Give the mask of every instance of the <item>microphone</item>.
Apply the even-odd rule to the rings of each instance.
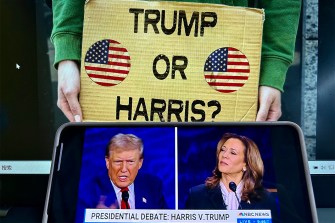
[[[237,186],[235,182],[230,182],[229,185],[230,190],[233,191],[238,202],[240,210],[241,209],[242,211],[242,209],[239,198],[238,197],[236,192]]]
[[[229,185],[230,190],[232,190],[235,194],[237,187],[237,186],[234,182],[230,182]]]

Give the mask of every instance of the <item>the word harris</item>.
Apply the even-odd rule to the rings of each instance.
[[[206,121],[206,116],[211,116],[212,122],[221,111],[221,105],[219,101],[213,100],[206,102],[202,100],[197,100],[191,101],[187,100],[185,101],[174,99],[165,100],[163,99],[153,98],[149,101],[143,98],[139,98],[136,102],[131,96],[127,99],[121,99],[120,95],[116,97],[116,120],[120,120],[121,113],[126,114],[129,121],[135,121],[139,118],[143,118],[147,121],[154,121],[156,116],[158,116],[160,122],[172,122],[173,117],[179,122],[201,122]],[[206,114],[206,108],[211,108],[210,114]],[[150,110],[147,109],[148,105],[150,105]],[[133,109],[133,106],[136,106],[136,109]]]
[[[139,27],[143,27],[143,32],[148,34],[148,29],[149,25],[151,25],[156,35],[160,33],[159,28],[164,34],[169,35],[173,34],[177,30],[177,35],[182,35],[182,28],[184,28],[184,31],[187,37],[191,34],[192,27],[194,26],[194,36],[198,37],[200,29],[200,36],[204,36],[206,26],[207,27],[215,27],[217,23],[217,14],[214,12],[201,12],[194,11],[189,21],[188,22],[185,10],[174,10],[171,20],[167,19],[166,10],[149,9],[133,8],[129,8],[129,13],[134,13],[134,33],[139,33]],[[168,24],[171,27],[167,27],[166,21],[173,21]],[[142,17],[142,19],[139,18]]]

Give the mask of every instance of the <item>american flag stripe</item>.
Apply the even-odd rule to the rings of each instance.
[[[119,76],[110,76],[95,74],[90,74],[89,76],[92,78],[96,78],[110,80],[114,80],[121,81],[125,79],[125,76],[121,77],[122,76],[117,77]]]
[[[209,82],[209,85],[212,86],[228,86],[237,87],[241,87],[245,84],[243,83],[237,83],[223,82],[224,83],[218,82]]]
[[[128,66],[118,66],[112,65],[108,63],[109,64],[100,64],[99,66],[94,64],[88,63],[85,64],[85,70],[86,68],[92,70],[94,69],[91,69],[96,67],[99,68],[113,69],[117,69],[122,70],[129,71],[130,67]]]
[[[128,56],[122,55],[110,54],[109,53],[108,58],[117,59],[121,59],[130,60],[130,57]]]
[[[235,72],[246,73],[250,73],[250,70],[248,69],[227,69],[227,72]]]
[[[249,66],[245,66],[237,65],[238,66],[234,65],[227,65],[227,69],[243,69],[241,70],[246,69],[250,70],[249,69]]]
[[[230,66],[231,65],[235,65],[248,66],[249,68],[249,63],[247,62],[242,62],[238,61],[236,62],[232,61],[228,61],[227,65]]]
[[[223,86],[222,83],[229,83],[244,84],[246,80],[240,79],[217,79],[215,80],[209,80],[207,81],[209,85],[211,85],[215,86],[216,84],[217,82],[218,84],[219,85]]]
[[[126,52],[128,51],[124,48],[116,47],[109,47],[110,52],[111,51],[122,52]]]
[[[206,79],[206,80],[210,86],[238,86],[242,85],[243,86],[246,80],[244,79],[220,79],[210,80]]]
[[[114,40],[109,39],[108,42],[114,44],[120,44],[120,43]]]
[[[248,60],[245,58],[229,58],[229,61],[227,62],[247,62],[248,64]]]
[[[111,85],[116,85],[121,82],[118,80],[109,80],[98,78],[93,78],[91,79],[95,82],[104,83]]]
[[[205,78],[208,79],[216,79],[218,80],[223,79],[240,80],[248,80],[248,76],[240,76],[226,75],[224,76],[214,75],[208,74],[210,75],[205,75]]]
[[[228,54],[228,58],[247,58],[243,55],[229,54]]]
[[[213,75],[214,77],[227,75],[236,76],[244,76],[248,77],[249,76],[243,73],[237,72],[228,72],[230,73],[224,72],[212,72],[210,73],[204,73],[206,74]]]
[[[218,89],[216,90],[222,93],[231,93],[236,91],[240,88],[236,88],[237,89],[228,90]]]
[[[120,43],[114,40],[102,40],[93,44],[89,49],[86,54],[85,61],[85,69],[89,77],[96,83],[103,86],[113,86],[118,84],[124,80],[127,76],[130,70],[131,65],[130,61],[130,57],[126,48],[122,47]]]
[[[91,79],[95,82],[104,82],[108,83],[117,84],[124,80],[126,78],[122,77],[111,76],[101,75],[91,74],[87,76],[91,77],[89,78]]]
[[[232,86],[216,86],[216,90],[219,90],[220,92],[226,90],[232,91],[236,91],[236,90],[240,89],[240,87]]]
[[[126,78],[127,76],[127,74],[113,73],[113,75],[106,75],[105,72],[93,71],[91,72],[89,72],[88,75],[100,75],[102,78],[102,76],[106,76],[106,78],[112,77],[116,77],[119,78],[117,77]]]
[[[106,75],[103,73],[92,73],[88,74],[89,77],[93,77],[103,79],[109,80],[107,79],[120,80],[124,80],[127,76],[128,75],[120,74],[110,75]]]
[[[232,53],[235,52],[239,53],[240,55],[240,51],[237,49],[232,47],[228,47],[228,51]]]
[[[127,63],[130,67],[130,61],[127,59],[114,58],[112,59],[109,58],[107,63],[103,65],[106,65],[104,66],[113,65],[110,63],[119,63],[123,65],[124,67]]]
[[[89,67],[85,67],[87,73],[95,74],[106,75],[106,71],[105,70],[101,70],[93,68],[93,69]],[[126,72],[130,69],[128,68],[122,68],[124,69],[122,73],[120,72],[115,73],[109,72],[109,74],[113,74],[113,76],[127,76],[127,73]],[[109,69],[108,67],[107,69]],[[108,74],[107,76],[109,76]],[[96,70],[93,70],[94,69]]]
[[[99,67],[95,67],[85,66],[86,71],[100,71],[108,73],[114,73],[127,74],[130,72],[127,70],[114,69]]]
[[[114,86],[116,85],[120,82],[116,83],[111,83],[103,82],[99,82],[99,80],[93,80],[94,82],[102,86],[107,86],[105,87]]]
[[[113,66],[126,67],[130,67],[130,64],[129,63],[115,62],[110,62],[109,60],[108,64]]]

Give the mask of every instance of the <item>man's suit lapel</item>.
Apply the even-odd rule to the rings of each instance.
[[[146,188],[144,188],[142,184],[137,181],[136,183],[136,180],[134,184],[135,200],[135,205],[136,209],[146,209],[150,208],[149,206],[150,198],[152,197],[150,197],[146,194],[143,192],[147,191]]]
[[[148,184],[147,180],[143,175],[139,173],[136,178],[134,183],[135,201],[135,205],[136,209],[148,209],[153,208],[152,205],[153,200],[152,200],[155,193],[155,191],[150,191]]]
[[[219,185],[212,189],[209,189],[208,192],[209,198],[213,206],[213,209],[226,209],[226,205],[225,207],[222,196],[222,193]]]

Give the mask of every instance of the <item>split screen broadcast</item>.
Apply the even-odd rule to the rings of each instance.
[[[62,180],[60,178],[62,170],[66,172],[65,178],[71,178],[73,190],[67,196],[72,197],[71,209],[76,222],[191,222],[264,222],[312,222],[310,198],[304,168],[304,159],[301,153],[302,149],[301,136],[294,125],[219,125],[211,124],[203,125],[149,125],[81,126],[60,134],[60,143],[65,136],[78,140],[67,148],[68,140],[63,141],[60,159],[60,176],[54,175],[52,185],[54,185],[51,194],[59,193],[64,195]],[[62,200],[56,198],[48,205],[51,210],[58,207]],[[234,172],[243,177],[241,183],[235,184]],[[120,209],[125,198],[128,210]],[[77,166],[75,171],[70,170],[71,165]],[[127,187],[126,193],[118,189]],[[79,155],[75,147],[81,147]],[[70,172],[66,171],[67,164]],[[235,193],[229,193],[229,189]]]

